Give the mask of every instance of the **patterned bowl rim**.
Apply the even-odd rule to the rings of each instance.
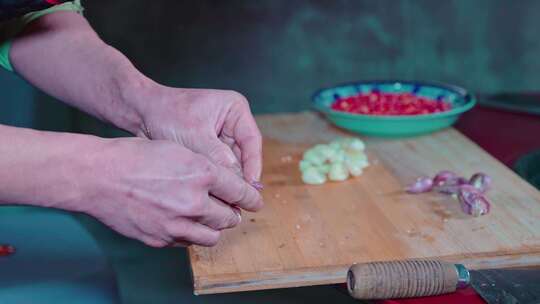
[[[399,80],[370,80],[368,81],[357,81],[344,83],[330,87],[320,89],[315,92],[312,97],[313,107],[318,111],[328,115],[338,116],[344,118],[370,120],[418,120],[427,120],[458,115],[471,109],[476,103],[476,97],[463,88],[458,86],[440,82],[417,81]],[[327,106],[322,104],[322,94],[327,91],[349,86],[370,85],[392,85],[394,84],[434,87],[452,92],[463,99],[464,103],[455,107],[448,111],[428,114],[410,115],[376,115],[356,114],[339,111],[334,110]]]

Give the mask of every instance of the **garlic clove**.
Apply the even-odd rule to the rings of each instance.
[[[356,151],[363,151],[365,150],[365,146],[364,142],[357,138],[353,138],[350,142],[348,146],[348,149]]]
[[[364,167],[360,164],[354,164],[352,165],[347,165],[347,168],[350,174],[351,175],[356,177],[361,175],[363,173],[363,169]]]
[[[316,167],[319,172],[326,175],[327,174],[329,173],[331,166],[331,164],[327,163],[320,165]]]
[[[490,209],[490,203],[489,201],[480,190],[470,185],[462,185],[459,192],[458,197],[462,210],[466,213],[472,215],[476,217],[489,213]]]
[[[302,178],[303,182],[307,184],[318,185],[323,184],[326,182],[326,178],[325,174],[323,174],[315,167],[309,167],[302,172]]]
[[[330,163],[340,163],[344,162],[346,157],[346,153],[342,150],[337,150],[329,159]]]
[[[341,149],[347,148],[350,142],[350,138],[346,137],[341,137],[343,138],[339,138],[333,141],[331,144],[338,145],[340,148]]]
[[[349,175],[349,172],[346,167],[343,163],[333,163],[330,168],[330,170],[328,174],[328,178],[333,181],[342,181],[347,179]]]
[[[487,175],[483,173],[476,173],[470,178],[469,183],[471,185],[479,190],[484,193],[485,192],[490,188],[491,182],[491,178]]]
[[[433,179],[432,179],[428,177],[420,177],[411,185],[406,188],[407,193],[419,193],[428,192],[432,190],[433,184]]]
[[[459,191],[462,185],[466,185],[469,183],[468,182],[465,178],[461,177],[453,177],[437,184],[436,184],[434,180],[434,190],[435,190],[441,193],[448,194],[457,194]]]
[[[320,145],[316,145],[313,149],[322,157],[326,160],[330,158],[331,156],[335,151],[327,145],[319,144]]]
[[[338,142],[334,141],[330,143],[329,146],[331,149],[336,150],[340,150],[341,148],[341,144]]]
[[[303,171],[307,169],[308,168],[313,166],[313,164],[306,160],[301,160],[299,163],[299,167],[300,171]]]
[[[310,149],[306,151],[303,156],[303,159],[315,165],[319,165],[324,163],[326,160],[325,156],[321,154],[319,150],[315,149]]]
[[[459,177],[454,172],[447,170],[443,170],[436,174],[436,175],[433,179],[435,187],[436,186],[440,186],[447,183],[450,180],[454,180]]]
[[[365,168],[367,166],[368,160],[367,162],[367,157],[364,153],[360,152],[355,152],[357,153],[348,153],[345,158],[345,161],[352,164],[359,163],[363,164]]]
[[[299,164],[300,171],[302,172],[302,177],[305,182],[311,184],[318,184],[323,183],[328,179],[335,181],[341,181],[345,180],[350,176],[358,176],[362,174],[364,168],[368,166],[368,160],[366,154],[364,153],[365,145],[360,139],[344,137],[345,138],[339,138],[327,144],[319,144],[305,151],[302,159]]]

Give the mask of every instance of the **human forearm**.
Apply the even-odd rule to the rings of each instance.
[[[101,139],[91,136],[63,133],[43,132],[0,125],[0,204],[17,204],[49,207],[85,213],[96,218],[120,233],[142,241],[151,246],[159,247],[176,244],[214,245],[218,241],[221,230],[236,226],[240,221],[238,208],[255,211],[262,207],[261,195],[242,179],[230,171],[215,165],[205,158],[169,141],[152,141],[136,138]]]
[[[75,211],[82,211],[84,207],[73,202],[80,201],[80,185],[82,172],[88,171],[92,157],[91,153],[99,139],[91,136],[64,133],[44,132],[27,129],[11,127],[0,125],[0,204],[18,204],[51,207]]]
[[[262,138],[250,110],[248,100],[237,92],[221,90],[171,88],[157,84],[135,69],[128,59],[119,52],[101,41],[83,17],[74,13],[58,12],[44,17],[31,24],[23,34],[14,41],[11,53],[12,64],[17,72],[37,87],[63,101],[141,137],[174,141],[197,153],[203,154],[215,163],[233,170],[250,182],[260,180],[262,166]]]
[[[14,40],[10,54],[10,58],[15,71],[31,83],[45,92],[63,101],[114,125],[136,134],[140,132],[142,123],[141,114],[133,104],[133,99],[129,95],[136,91],[141,92],[145,87],[155,85],[152,81],[140,73],[125,56],[101,40],[82,16],[72,12],[58,12],[43,17],[31,23],[21,35]]]

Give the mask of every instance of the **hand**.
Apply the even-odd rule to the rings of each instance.
[[[194,151],[206,156],[217,164],[231,169],[238,174],[243,176],[247,182],[255,182],[260,180],[262,164],[262,139],[245,97],[234,91],[199,89],[179,89],[155,85],[150,89],[133,95],[134,103],[138,105],[142,117],[143,123],[139,136],[153,139],[162,139],[173,140]]]
[[[123,235],[140,240],[150,246],[159,247],[179,244],[183,245],[192,244],[211,246],[217,243],[222,229],[230,228],[241,222],[237,207],[252,211],[258,210],[262,205],[260,194],[241,178],[227,169],[213,163],[203,156],[192,152],[178,144],[168,141],[152,141],[136,138],[123,138],[106,141],[90,154],[92,158],[90,169],[82,171],[79,177],[80,192],[82,197],[75,202],[75,206],[86,206],[82,211],[93,216]]]

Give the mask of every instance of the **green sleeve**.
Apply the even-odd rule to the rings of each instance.
[[[79,0],[73,0],[75,1],[65,3],[51,7],[47,9],[30,13],[16,19],[0,25],[0,66],[10,71],[14,71],[9,58],[9,54],[12,38],[22,31],[27,24],[45,15],[59,11],[73,11],[82,14],[83,8]]]

